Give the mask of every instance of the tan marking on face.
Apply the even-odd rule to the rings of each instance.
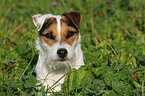
[[[40,36],[40,39],[43,44],[46,43],[50,46],[52,46],[56,41],[57,36],[58,34],[57,29],[57,25],[56,20],[54,21],[53,22],[49,27],[50,28],[46,28],[43,32],[42,34],[44,34]],[[52,37],[53,35],[54,39],[47,38],[47,37],[43,35],[50,33],[52,32]],[[54,19],[53,16],[52,18]]]
[[[66,23],[62,21],[61,24],[61,33],[60,33],[62,40],[66,42],[68,44],[72,46],[74,42],[78,40],[78,33],[73,33],[75,34],[71,37],[67,39],[66,37],[67,37],[69,31],[77,32],[77,30],[76,29],[72,27],[67,25]]]

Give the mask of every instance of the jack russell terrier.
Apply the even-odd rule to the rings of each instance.
[[[79,27],[80,24],[82,19],[82,14],[78,12],[68,12],[70,13],[65,13],[61,15],[43,14],[45,15],[39,14],[32,16],[34,25],[36,26],[39,32],[39,35],[36,41],[37,45],[38,46],[36,46],[39,51],[39,58],[36,66],[35,71],[37,75],[37,79],[45,86],[51,91],[61,91],[61,84],[62,84],[64,80],[65,79],[60,77],[63,77],[69,70],[69,68],[74,68],[78,69],[80,66],[84,65],[83,56],[80,43],[81,39]],[[62,78],[61,79],[61,80],[58,79]]]

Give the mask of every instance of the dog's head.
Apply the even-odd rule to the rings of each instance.
[[[48,60],[47,61],[55,63],[60,63],[71,62],[73,61],[75,56],[77,53],[75,52],[77,44],[78,45],[80,41],[80,38],[79,27],[82,17],[81,13],[75,12],[68,12],[70,13],[65,13],[61,15],[56,15],[48,14],[40,15],[42,14],[35,15],[31,18],[33,18],[33,21],[39,32],[39,36],[38,39],[39,39],[37,43],[38,47],[39,50],[45,53]]]

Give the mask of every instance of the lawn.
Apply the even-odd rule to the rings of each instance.
[[[64,84],[62,86],[62,92],[53,92],[54,96],[62,95],[69,96],[73,95],[76,96],[115,96],[144,96],[145,94],[145,0],[0,0],[0,55],[0,96],[14,96],[19,95],[28,96],[33,95],[43,96],[47,93],[45,92],[43,87],[39,90],[35,88],[37,82],[34,71],[34,66],[36,65],[39,51],[35,47],[35,41],[38,35],[38,32],[34,25],[32,21],[32,16],[36,14],[61,14],[65,12],[69,12],[70,9],[73,9],[77,11],[82,13],[83,18],[82,19],[80,32],[82,37],[81,40],[82,49],[84,54],[84,60],[86,65],[81,67],[77,70],[73,69],[69,71],[66,75]]]

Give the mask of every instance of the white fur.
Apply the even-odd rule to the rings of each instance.
[[[60,40],[61,39],[60,34],[61,28],[60,19],[61,21],[61,16],[59,15],[55,16],[54,17],[56,18],[57,24],[58,38],[56,39]]]
[[[65,42],[60,42],[61,38],[60,33],[61,28],[60,23],[61,16],[59,15],[56,16],[52,15],[49,14],[49,17],[52,16],[57,19],[57,30],[59,35],[58,36],[58,41],[50,47],[47,43],[43,44],[41,43],[40,38],[39,36],[36,41],[37,45],[37,49],[41,51],[39,53],[39,57],[35,70],[37,75],[37,79],[46,86],[50,87],[63,76],[68,72],[69,68],[74,68],[78,69],[81,65],[84,65],[83,58],[83,54],[81,48],[80,41],[81,37],[79,33],[78,40],[75,42],[74,42],[72,46],[71,46]],[[38,31],[40,30],[44,23],[46,18],[48,18],[48,14],[46,15],[42,15],[38,14],[40,15],[35,15],[32,17],[36,19],[33,21],[36,26],[38,29]],[[59,61],[59,58],[57,54],[57,50],[61,48],[65,48],[68,52],[67,56],[67,60],[62,62],[63,61]],[[63,77],[56,85],[59,85],[53,89],[56,91],[61,91],[61,84],[63,83],[64,79]],[[39,25],[40,27],[38,28],[37,26]],[[38,21],[35,21],[36,20]]]

